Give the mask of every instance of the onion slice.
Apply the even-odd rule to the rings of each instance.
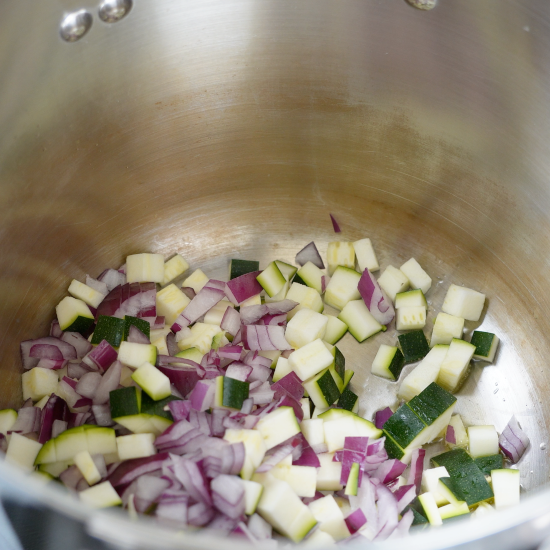
[[[376,280],[369,270],[365,268],[358,284],[358,290],[363,300],[373,317],[382,325],[387,325],[392,321],[395,316],[395,311],[392,303],[379,286]]]
[[[513,463],[517,463],[521,458],[527,449],[530,443],[528,436],[522,431],[514,415],[512,417],[499,438],[499,447],[503,452]]]
[[[317,248],[313,241],[304,247],[301,251],[296,254],[295,261],[298,264],[302,266],[310,261],[320,269],[324,269],[325,267]]]

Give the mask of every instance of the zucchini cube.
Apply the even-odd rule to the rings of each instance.
[[[340,392],[336,383],[329,369],[327,368],[303,383],[305,389],[316,407],[321,408],[327,408],[340,398]]]
[[[287,318],[290,320],[300,309],[307,308],[319,313],[322,313],[324,309],[324,303],[319,293],[314,289],[295,282],[293,282],[290,287],[286,296],[286,299],[292,300],[298,302],[298,306],[289,312]]]
[[[229,276],[230,280],[234,279],[243,275],[254,272],[259,271],[259,261],[242,260],[238,259],[231,259],[229,267]]]
[[[336,267],[334,272],[326,288],[324,299],[327,304],[337,309],[342,310],[350,301],[360,299],[360,294],[358,290],[358,285],[361,275],[352,268],[341,266]]]
[[[271,262],[265,270],[259,275],[256,278],[262,287],[270,297],[272,297],[279,293],[285,284],[286,280],[275,262]]]
[[[451,284],[447,293],[442,307],[442,311],[451,315],[463,318],[470,321],[479,321],[485,302],[485,295],[481,293],[468,288]]]
[[[181,255],[177,254],[164,263],[164,278],[162,283],[163,287],[184,273],[189,267],[188,263]]]
[[[423,306],[408,306],[397,309],[396,320],[396,329],[399,331],[412,330],[416,330],[424,328],[426,321],[426,308]]]
[[[471,344],[475,346],[474,356],[472,358],[489,362],[493,362],[499,343],[499,339],[495,334],[487,332],[478,331],[474,331],[471,340]]]
[[[379,270],[379,264],[370,239],[366,238],[353,242],[353,245],[358,266],[362,273],[366,268],[371,272]]]
[[[91,343],[94,345],[98,345],[104,339],[114,347],[118,348],[123,340],[125,327],[125,320],[116,317],[104,316],[99,316],[92,338]]]
[[[403,355],[397,347],[382,344],[379,349],[372,364],[371,371],[373,374],[392,380],[396,380],[398,379],[405,364],[405,360]]]
[[[469,372],[470,362],[473,356],[475,350],[475,346],[462,340],[453,339],[450,345],[446,356],[441,365],[440,371],[437,379],[437,383],[450,392],[456,392],[460,387],[466,378]]]
[[[347,303],[342,310],[338,318],[348,325],[349,331],[358,342],[362,342],[371,336],[385,329],[372,315],[362,299],[357,299]]]
[[[421,306],[427,308],[427,302],[422,290],[418,289],[414,289],[416,290],[411,290],[400,293],[397,294],[395,300],[395,308],[398,309],[402,307],[406,307]]]
[[[430,343],[432,347],[439,344],[450,345],[453,339],[462,339],[464,324],[464,318],[454,316],[446,313],[440,312],[437,316],[435,320]]]
[[[339,266],[353,269],[355,266],[355,252],[353,243],[349,242],[329,242],[327,250],[327,255],[328,271],[331,277],[334,273]]]
[[[318,339],[322,339],[325,335],[328,319],[327,317],[310,309],[304,308],[297,312],[288,323],[285,332],[285,338],[293,348],[298,349]]]
[[[422,330],[418,330],[407,333],[398,335],[398,339],[406,364],[417,361],[424,358],[430,352],[430,348]]]
[[[410,284],[409,280],[403,272],[391,265],[389,265],[379,278],[378,283],[381,288],[392,301],[395,302],[396,296],[399,293],[405,292],[409,288]]]
[[[157,315],[165,317],[165,322],[168,326],[172,325],[180,314],[190,302],[190,299],[173,283],[165,287],[156,294],[156,301]]]
[[[431,287],[432,282],[431,278],[414,258],[411,258],[400,267],[400,271],[405,275],[410,282],[410,286],[414,289],[420,289],[425,295]]]
[[[310,261],[308,261],[297,271],[297,275],[307,286],[316,289],[321,295],[323,292],[321,278],[323,276],[323,272],[314,264]]]
[[[128,283],[141,283],[148,282],[163,283],[164,279],[164,258],[162,254],[155,254],[144,253],[127,256],[126,261],[126,278]]]
[[[195,293],[199,293],[209,280],[209,278],[201,269],[197,269],[188,277],[184,280],[181,286],[184,287],[192,288]]]

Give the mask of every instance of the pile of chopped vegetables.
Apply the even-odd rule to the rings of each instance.
[[[431,278],[414,258],[397,268],[389,265],[377,280],[372,273],[380,269],[370,239],[354,242],[331,242],[326,253],[327,270],[315,244],[310,243],[295,256],[298,267],[276,259],[261,271],[257,261],[231,260],[228,282],[211,279],[198,268],[187,277],[188,263],[178,254],[166,261],[161,254],[129,255],[123,268],[106,270],[96,279],[87,276],[85,283],[73,280],[57,308],[49,336],[21,342],[24,404],[20,410],[0,410],[0,447],[7,461],[61,483],[91,507],[124,506],[134,518],[145,513],[174,528],[204,527],[223,534],[237,534],[255,542],[273,538],[273,531],[293,541],[321,545],[359,537],[376,540],[405,536],[412,525],[438,524],[460,515],[478,515],[519,502],[519,470],[505,466],[519,461],[530,442],[513,417],[500,436],[494,426],[466,426],[455,411],[456,393],[468,375],[471,359],[493,362],[499,341],[493,333],[475,331],[470,343],[463,340],[465,320],[479,321],[485,302],[484,294],[451,284],[428,343],[424,331]],[[378,410],[373,421],[361,417],[350,370],[336,343],[348,332],[361,343],[387,328],[393,321],[399,334],[395,346],[380,345],[371,373],[397,382],[406,363],[420,362],[398,385],[399,408]],[[443,438],[449,450],[430,459],[433,467],[426,468],[426,445]],[[338,316],[323,313],[325,304],[340,311]]]

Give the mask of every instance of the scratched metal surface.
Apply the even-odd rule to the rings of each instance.
[[[301,246],[314,239],[323,254],[329,241],[336,239],[327,214],[334,213],[342,227],[341,239],[372,238],[382,269],[415,257],[433,278],[427,334],[451,281],[486,293],[489,303],[479,327],[497,333],[502,341],[495,366],[476,365],[460,393],[458,409],[468,423],[494,424],[500,431],[514,412],[532,440],[532,448],[519,466],[525,491],[545,484],[549,475],[549,454],[539,446],[549,442],[548,376],[550,292],[547,273],[550,254],[549,120],[550,9],[545,1],[447,0],[428,13],[414,10],[403,1],[278,1],[224,0],[139,2],[121,22],[109,26],[96,19],[81,41],[68,45],[59,38],[58,27],[63,11],[85,7],[95,14],[94,1],[21,1],[0,4],[0,257],[0,361],[2,372],[0,408],[20,403],[19,340],[43,335],[70,280],[120,265],[127,254],[142,251],[181,254],[212,277],[224,277],[231,257],[292,260]],[[348,365],[357,372],[352,384],[361,394],[361,411],[368,417],[379,408],[395,401],[396,385],[369,375],[370,364],[379,344],[396,342],[392,329],[359,346],[348,334],[341,343]]]

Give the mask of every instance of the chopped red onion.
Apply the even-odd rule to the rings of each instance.
[[[189,413],[188,422],[204,434],[208,436],[212,435],[211,432],[211,418],[210,414],[204,411],[199,411],[192,408]]]
[[[304,388],[300,379],[295,372],[290,372],[275,383],[271,385],[271,390],[278,392],[280,391],[289,395],[298,400],[302,399],[304,394]]]
[[[386,296],[384,292],[379,286],[376,280],[369,270],[365,268],[358,284],[358,290],[366,305],[372,315],[377,321],[383,325],[387,325],[392,321],[395,316],[395,311],[391,300]]]
[[[94,372],[88,372],[82,376],[76,385],[75,391],[82,396],[93,400],[97,389],[102,380],[101,374]]]
[[[229,410],[215,407],[212,410],[212,432],[214,436],[221,437],[225,434],[225,428],[223,425],[223,421],[225,417],[229,416],[230,412]]]
[[[115,390],[119,387],[122,370],[122,363],[117,360],[110,366],[104,374],[101,381],[96,390],[93,400],[93,405],[100,405],[108,402],[110,392]]]
[[[112,289],[97,308],[96,319],[103,315],[124,318],[125,315],[137,317],[156,317],[156,283],[126,283]]]
[[[407,536],[414,520],[414,515],[412,510],[408,510],[402,517],[392,535],[392,538],[401,538]]]
[[[106,340],[103,340],[83,358],[83,362],[103,372],[107,370],[117,359],[118,353]]]
[[[198,527],[207,525],[215,516],[215,510],[210,506],[201,502],[197,502],[199,503],[194,504],[188,508],[187,522],[189,525]]]
[[[191,300],[195,298],[196,294],[195,290],[191,287],[182,287],[181,290],[187,297]]]
[[[166,335],[166,344],[168,352],[170,356],[174,356],[178,353],[180,352],[178,345],[177,346],[176,335],[171,332]]]
[[[381,484],[376,486],[378,515],[378,522],[379,530],[374,540],[386,540],[393,532],[398,524],[398,509],[396,500],[392,492],[385,486],[385,485]]]
[[[243,363],[252,367],[258,366],[262,366],[270,369],[272,361],[269,358],[259,355],[258,351],[250,351],[244,356]]]
[[[222,359],[230,359],[234,361],[239,361],[243,350],[242,346],[234,345],[226,345],[218,349],[218,356]]]
[[[353,534],[359,530],[367,521],[366,517],[361,508],[357,508],[356,510],[352,512],[345,518],[345,522],[347,526],[350,533]]]
[[[69,364],[68,360],[64,360],[58,361],[46,359],[40,359],[37,364],[36,367],[48,369],[53,370],[60,370]]]
[[[380,464],[376,471],[372,472],[372,477],[378,479],[385,484],[390,482],[394,480],[398,477],[404,472],[407,467],[407,465],[403,463],[396,459],[390,459]]]
[[[272,526],[260,516],[256,513],[249,517],[248,524],[248,529],[257,540],[261,541],[271,539],[272,535]]]
[[[132,343],[147,344],[151,343],[149,338],[140,330],[134,325],[131,325],[129,329],[127,340],[128,342]]]
[[[92,406],[93,402],[91,399],[82,397],[77,401],[73,407],[76,411],[78,408],[78,412],[88,412],[90,407]],[[80,409],[84,409],[85,407],[86,409],[85,411]]]
[[[396,498],[398,506],[398,513],[401,513],[416,497],[416,487],[413,485],[406,485],[400,487],[394,491],[394,497]]]
[[[263,351],[270,350],[287,350],[292,348],[285,339],[285,331],[283,327],[278,326],[242,325],[241,330],[242,336],[245,347],[251,350]]]
[[[58,386],[60,391],[63,392],[65,400],[69,407],[74,407],[75,403],[81,398],[76,392],[72,384],[73,382],[76,387],[76,381],[73,381],[67,377],[63,377]]]
[[[332,214],[329,214],[330,216],[333,227],[335,233],[340,233],[341,231],[340,227],[336,220]]]
[[[454,428],[452,425],[448,425],[446,430],[445,441],[452,444],[456,444],[456,437]]]
[[[374,423],[377,429],[382,429],[386,421],[393,415],[393,411],[388,407],[381,410],[376,411],[374,418]]]
[[[86,354],[90,352],[92,348],[92,344],[83,336],[77,332],[64,332],[62,336],[61,335],[61,340],[71,345],[75,348],[77,358],[83,358]]]
[[[170,379],[170,381],[180,393],[181,395],[186,396],[194,389],[200,379],[200,377],[197,371],[197,367],[201,367],[195,363],[196,367],[181,366],[173,365],[161,365],[160,362],[157,368]],[[179,358],[171,358],[175,360]]]
[[[215,508],[229,517],[235,519],[243,515],[245,510],[245,498],[244,487],[240,479],[236,476],[226,475],[223,474],[211,481],[212,499]]]
[[[243,402],[240,412],[247,415],[251,413],[254,405],[254,400],[250,397],[246,399]]]
[[[424,469],[424,460],[426,452],[424,449],[418,449],[413,451],[410,464],[409,473],[407,484],[410,485],[414,485],[416,488],[417,494],[419,494],[421,485],[423,471]]]
[[[270,470],[288,456],[292,454],[293,448],[290,444],[285,444],[274,448],[269,451],[270,454],[267,454],[262,463],[256,470],[256,473],[264,473]]]
[[[221,322],[220,324],[220,328],[235,337],[241,326],[241,318],[240,313],[236,311],[233,307],[227,306]]]
[[[330,281],[330,277],[326,275],[322,275],[321,278],[321,294],[324,294],[328,285],[329,281]]]
[[[286,327],[287,321],[287,315],[285,314],[272,315],[268,314],[261,318],[258,322],[259,325],[266,325],[279,326]]]
[[[73,465],[61,473],[59,477],[61,481],[68,489],[77,490],[83,490],[82,485],[80,489],[77,488],[82,480],[87,484],[84,479],[80,471],[76,465]]]
[[[187,400],[176,400],[168,402],[168,407],[172,416],[176,422],[180,420],[188,420],[189,413],[191,409],[191,402]]]
[[[295,262],[301,266],[305,265],[309,260],[320,269],[324,269],[325,267],[317,248],[313,241],[307,245],[297,254],[295,258]]]
[[[228,366],[226,370],[225,375],[230,378],[242,381],[247,381],[253,370],[250,366],[235,362]]]
[[[198,465],[191,461],[181,457],[173,457],[174,467],[174,471],[176,478],[180,481],[187,491],[197,502],[201,502],[210,506],[213,506],[212,498],[205,478],[202,471]]]
[[[107,269],[98,277],[98,281],[105,283],[109,292],[118,286],[124,285],[126,282],[126,278],[125,274],[113,269]]]
[[[168,453],[159,453],[148,457],[126,460],[117,464],[113,471],[109,474],[108,479],[114,488],[121,486],[127,485],[140,476],[146,474],[161,470],[163,464],[169,457]]]
[[[56,319],[51,322],[50,330],[50,334],[49,334],[51,337],[60,338],[62,337],[63,333],[60,328],[59,322]]]
[[[13,433],[28,434],[34,432],[38,432],[40,428],[41,413],[41,409],[37,407],[27,407],[19,409],[17,418],[14,424],[8,432],[9,433]]]
[[[514,415],[511,419],[503,431],[499,438],[499,446],[502,451],[513,463],[517,463],[521,458],[527,449],[530,443],[528,436],[522,431]]]
[[[153,504],[170,485],[170,482],[164,479],[148,474],[139,477],[136,481],[134,502],[137,513],[145,513],[149,507]]]
[[[51,438],[55,438],[62,433],[67,430],[68,426],[68,422],[67,421],[59,420],[54,420],[51,429]]]
[[[210,288],[205,286],[190,302],[176,320],[172,328],[173,332],[177,332],[183,328],[188,326],[194,323],[225,297],[224,291],[213,288]]]
[[[98,426],[109,427],[113,426],[114,422],[112,419],[109,404],[104,404],[102,405],[93,405],[92,410],[94,417]]]
[[[67,376],[72,379],[79,380],[84,374],[92,372],[97,372],[91,367],[87,364],[83,362],[76,363],[72,362],[68,362],[67,367]]]
[[[227,282],[225,286],[225,293],[227,297],[233,304],[238,305],[248,299],[261,293],[263,289],[259,282],[257,281],[256,277],[261,274],[261,271],[256,271],[254,272],[246,273]]]
[[[47,344],[34,344],[31,348],[29,353],[30,357],[35,358],[44,359],[58,362],[63,361],[63,356],[61,352],[58,347],[53,345]]]
[[[186,527],[188,520],[188,496],[183,500],[171,500],[167,501],[161,500],[155,511],[155,515],[162,523],[173,524],[176,526]]]

